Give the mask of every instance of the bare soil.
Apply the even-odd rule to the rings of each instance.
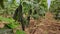
[[[60,21],[56,20],[53,18],[53,14],[49,12],[48,11],[45,15],[44,19],[43,17],[42,19],[41,17],[37,20],[32,19],[31,18],[29,27],[25,29],[25,32],[28,34],[60,34]]]

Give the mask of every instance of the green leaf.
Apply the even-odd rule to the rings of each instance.
[[[24,31],[20,30],[16,30],[16,34],[26,34]]]

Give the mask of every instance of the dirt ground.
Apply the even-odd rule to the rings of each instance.
[[[60,34],[60,21],[56,20],[53,18],[53,14],[49,12],[48,11],[45,15],[44,19],[43,17],[42,19],[41,17],[37,20],[32,19],[31,18],[29,27],[25,29],[25,32],[28,34]]]

